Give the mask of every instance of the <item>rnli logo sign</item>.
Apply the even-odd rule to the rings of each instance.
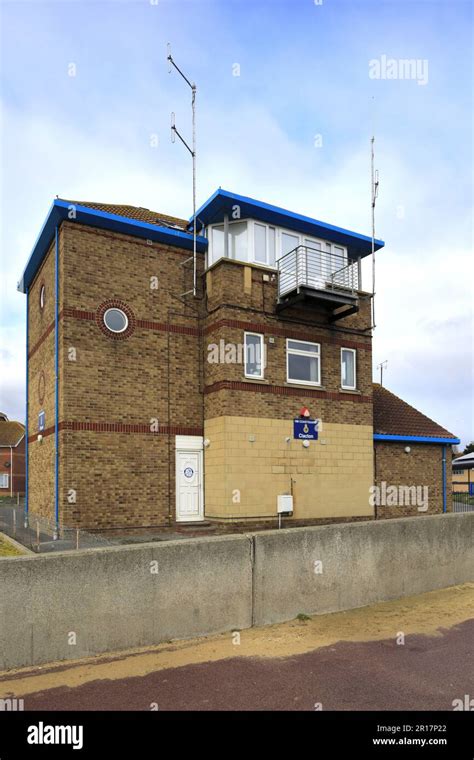
[[[302,419],[295,419],[293,426],[293,438],[301,440],[318,440],[318,420]]]

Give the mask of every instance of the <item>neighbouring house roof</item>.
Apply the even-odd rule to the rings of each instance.
[[[144,208],[117,204],[105,204],[93,202],[79,202],[56,198],[52,205],[37,239],[18,286],[20,292],[26,293],[34,278],[55,237],[56,228],[64,221],[68,221],[108,230],[190,250],[193,250],[193,234],[188,229],[187,221],[154,212]],[[196,235],[196,251],[202,254],[207,248],[208,241],[204,236]]]
[[[239,215],[242,219],[251,218],[308,235],[328,240],[347,247],[349,257],[354,260],[360,257],[362,258],[371,254],[372,239],[367,236],[309,217],[260,201],[233,193],[219,188],[199,209],[196,213],[198,223],[203,226],[223,221],[224,214],[228,214],[230,221],[236,218],[233,214],[235,207],[239,208]],[[375,251],[384,246],[384,240],[375,239]],[[190,227],[192,222],[191,216]]]
[[[14,447],[18,445],[22,439],[25,433],[25,427],[22,423],[15,421],[7,421],[0,419],[0,446],[12,446]]]
[[[418,440],[422,442],[458,444],[460,442],[458,438],[415,408],[395,395],[386,388],[375,382],[373,388],[374,440]]]
[[[453,468],[463,469],[462,468],[468,469],[474,466],[474,451],[465,455],[455,458],[452,462]]]

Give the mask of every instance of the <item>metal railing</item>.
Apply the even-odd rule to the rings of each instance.
[[[474,495],[470,495],[467,491],[465,492],[453,492],[452,495],[453,512],[474,512]]]
[[[277,263],[279,275],[278,282],[278,298],[302,287],[335,292],[348,291],[353,295],[359,290],[359,271],[358,262],[349,263],[345,257],[306,246],[300,245],[280,258]]]
[[[56,527],[54,521],[31,513],[28,520],[25,524],[24,499],[18,505],[12,500],[3,499],[0,505],[0,531],[13,538],[21,544],[37,553],[68,550],[74,550],[84,548],[95,548],[112,546],[115,542],[82,529],[60,526],[59,535],[56,535]]]

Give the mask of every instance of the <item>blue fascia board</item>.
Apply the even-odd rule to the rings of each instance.
[[[374,433],[373,437],[374,441],[390,441],[413,442],[456,445],[460,444],[460,439],[456,438],[431,437],[427,436],[397,435]]]
[[[24,293],[33,280],[54,238],[55,228],[65,220],[143,238],[189,250],[193,250],[193,237],[190,233],[140,221],[133,219],[56,199],[52,205],[34,246],[21,280],[18,284],[18,290]],[[207,248],[208,241],[205,237],[196,236],[196,248],[198,252],[204,252]],[[75,218],[70,218],[69,212],[72,207],[75,211]]]
[[[224,214],[228,213],[232,221],[232,207],[237,204],[240,208],[240,218],[252,218],[312,236],[328,239],[332,242],[347,246],[350,257],[354,259],[371,254],[372,239],[367,236],[342,228],[247,197],[238,195],[219,188],[199,209],[196,213],[197,221],[205,226],[209,224],[222,222]],[[384,240],[375,239],[375,251],[385,246]],[[192,229],[192,216],[189,225]]]

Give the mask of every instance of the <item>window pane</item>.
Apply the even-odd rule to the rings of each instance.
[[[260,377],[262,376],[262,339],[260,335],[245,335],[245,375]]]
[[[312,356],[305,356],[293,354],[288,354],[288,376],[290,380],[294,380],[310,382],[319,382],[318,373],[318,365],[319,359]]]
[[[288,340],[288,350],[294,350],[312,353],[317,355],[319,352],[319,348],[318,344],[304,343],[299,341]]]
[[[229,224],[229,257],[235,259],[242,261],[247,261],[248,256],[247,233],[247,222],[241,222],[237,223]]]
[[[213,263],[220,258],[224,256],[224,226],[220,226],[212,228],[212,261],[209,263]]]
[[[309,248],[315,250],[321,250],[321,244],[320,242],[309,239],[305,239],[304,241],[304,245]]]
[[[287,233],[282,232],[281,237],[281,254],[282,256],[289,252],[293,250],[297,247],[299,243],[299,239],[297,236],[291,235]]]
[[[266,264],[266,227],[259,224],[255,224],[255,260]]]
[[[275,227],[268,227],[268,262],[271,267],[275,267],[275,260],[276,256],[275,251]]]
[[[355,387],[355,355],[352,351],[342,350],[342,385],[349,387]]]

